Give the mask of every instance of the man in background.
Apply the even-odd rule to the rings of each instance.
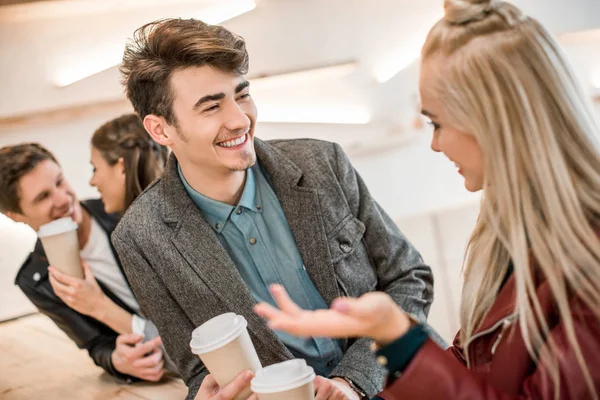
[[[127,381],[138,380],[159,381],[165,372],[160,336],[142,344],[143,332],[134,333],[135,321],[139,321],[140,310],[109,239],[118,221],[118,215],[106,213],[101,200],[88,200],[80,202],[66,179],[58,162],[52,153],[37,143],[27,143],[0,148],[0,211],[16,222],[25,223],[36,231],[43,225],[59,218],[70,217],[78,224],[78,233],[81,255],[84,262],[85,279],[81,280],[57,274],[59,280],[52,279],[44,250],[39,240],[18,273],[15,282],[23,292],[42,313],[46,315],[81,348],[85,348],[95,363],[111,375]],[[62,284],[76,280],[72,286],[77,290],[73,292]]]

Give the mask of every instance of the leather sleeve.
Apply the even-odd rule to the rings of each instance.
[[[137,379],[123,374],[115,370],[112,364],[111,355],[114,349],[118,334],[105,325],[94,319],[79,313],[70,308],[55,295],[48,280],[46,267],[40,269],[38,265],[32,265],[40,276],[37,282],[27,275],[27,268],[19,273],[16,283],[33,304],[37,307],[39,311],[50,318],[79,348],[86,349],[95,363],[110,374],[121,379],[128,380]],[[33,263],[41,263],[34,256],[27,261]]]
[[[560,352],[559,367],[559,385],[557,389],[547,368],[542,364],[524,381],[519,395],[509,394],[493,386],[481,376],[469,371],[453,351],[444,351],[429,339],[413,359],[403,375],[397,379],[378,396],[386,400],[402,399],[425,400],[445,399],[466,400],[480,399],[493,400],[527,400],[531,399],[550,400],[557,398],[564,400],[591,399],[590,390],[579,367],[575,351],[569,346],[566,333],[562,324],[557,324],[550,334]],[[593,389],[596,393],[600,393],[600,322],[592,311],[579,309],[575,322],[575,333],[592,380]],[[543,346],[540,352],[540,359],[548,358],[549,346]]]

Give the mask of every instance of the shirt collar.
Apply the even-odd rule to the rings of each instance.
[[[202,212],[206,220],[216,232],[221,233],[230,219],[232,214],[239,206],[253,211],[262,212],[262,207],[256,202],[257,198],[256,182],[254,169],[256,165],[247,170],[246,179],[243,192],[239,202],[237,206],[233,206],[229,204],[211,199],[195,190],[186,180],[182,172],[179,163],[177,166],[179,176],[188,194],[192,199],[196,205]]]

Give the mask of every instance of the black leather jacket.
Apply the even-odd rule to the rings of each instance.
[[[115,347],[118,334],[109,327],[95,319],[80,313],[70,308],[54,293],[48,277],[48,263],[41,243],[38,239],[34,250],[29,256],[20,269],[16,277],[15,283],[41,312],[51,318],[55,324],[73,340],[79,348],[85,348],[95,363],[112,375],[128,381],[137,379],[116,371],[112,364],[111,355]],[[104,210],[104,206],[101,200],[86,200],[81,204],[99,224],[109,237],[117,224],[119,217],[114,214],[107,214]],[[118,305],[129,312],[134,313],[126,304],[109,290],[100,282],[98,282],[105,294]],[[112,249],[119,268],[123,271],[116,252]],[[127,278],[123,272],[126,282]]]

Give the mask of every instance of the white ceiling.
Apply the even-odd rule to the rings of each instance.
[[[290,83],[257,93],[260,103],[282,103],[294,106],[323,106],[335,104],[363,107],[371,111],[374,126],[379,132],[409,128],[417,106],[416,87],[418,71],[416,61],[383,85],[375,80],[378,68],[393,56],[419,45],[423,34],[440,15],[443,0],[257,0],[257,6],[253,11],[224,23],[226,27],[243,36],[247,41],[251,62],[250,75],[276,73],[339,63],[353,60],[357,63],[354,71],[339,79],[326,78],[312,82]],[[33,115],[42,111],[123,99],[117,68],[112,68],[63,88],[57,87],[54,82],[58,70],[99,55],[106,46],[120,43],[142,24],[161,17],[195,15],[201,18],[201,8],[217,0],[172,0],[168,2],[157,0],[58,0],[0,7],[0,118]],[[515,2],[557,34],[562,34],[600,28],[600,0],[522,0]],[[600,71],[600,36],[592,40],[572,39],[568,45],[576,60],[582,79],[589,83],[595,70]]]

